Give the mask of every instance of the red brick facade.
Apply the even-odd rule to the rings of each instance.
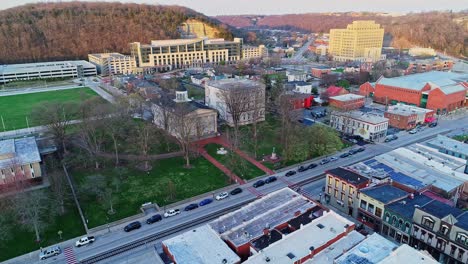
[[[339,109],[346,110],[351,110],[358,109],[364,106],[365,102],[365,98],[361,98],[344,101],[336,100],[333,98],[329,98],[329,105]]]
[[[440,111],[444,112],[444,110],[448,112],[455,110],[455,109],[464,107],[465,103],[466,95],[466,90],[446,95],[438,88],[430,91],[427,103],[426,108],[431,109],[435,111]]]
[[[312,68],[312,76],[318,78],[322,78],[322,75],[326,74],[330,74],[331,73],[331,69],[324,69],[316,68]]]
[[[417,114],[405,115],[400,115],[393,113],[385,112],[383,116],[389,119],[389,126],[405,130],[413,129],[416,125]]]
[[[452,70],[453,66],[453,61],[435,61],[433,62],[427,62],[429,63],[421,62],[410,62],[408,67],[405,71],[405,75],[416,73],[419,73],[433,71],[448,71]]]

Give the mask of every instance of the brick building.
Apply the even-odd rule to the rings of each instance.
[[[398,105],[390,106],[384,114],[385,117],[389,119],[389,126],[394,127],[401,129],[408,130],[414,128],[416,125],[421,124],[428,122],[433,122],[435,119],[433,110],[427,109],[422,108],[398,103]]]
[[[340,132],[348,135],[352,135],[359,136],[366,140],[373,142],[380,142],[384,140],[387,134],[388,124],[388,119],[382,116],[362,112],[358,111],[354,111],[342,112],[335,111],[331,113],[330,126]]]
[[[432,71],[451,71],[454,65],[453,61],[449,60],[417,60],[415,61],[411,61],[408,66],[408,67],[405,71],[405,75],[417,73],[420,73]]]
[[[342,95],[329,97],[329,105],[342,110],[353,110],[358,109],[364,106],[365,102],[365,97],[361,95],[349,94],[346,94]]]
[[[330,74],[331,72],[331,68],[326,66],[316,66],[318,67],[313,67],[311,70],[312,76],[318,78],[322,78],[322,75],[326,74]]]
[[[468,85],[468,74],[461,74],[450,72],[433,71],[422,73],[409,75],[392,78],[388,78],[382,77],[374,83],[366,83],[360,86],[360,95],[371,96],[375,102],[386,104],[395,104],[399,102],[434,110],[438,114],[450,112],[465,106],[466,96]]]

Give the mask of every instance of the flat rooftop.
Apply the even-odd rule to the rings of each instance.
[[[327,171],[327,173],[329,173],[345,181],[354,185],[360,185],[360,184],[368,182],[370,180],[366,177],[361,175],[354,172],[341,167],[339,167]]]
[[[96,53],[94,54],[90,54],[88,55],[96,57],[99,58],[124,58],[129,57],[129,56],[118,53]]]
[[[333,112],[332,114],[340,116],[343,116],[364,122],[374,124],[378,124],[388,122],[388,118],[375,114],[362,112],[360,111],[350,111],[348,112]]]
[[[467,159],[468,161],[468,144],[458,141],[443,135],[436,135],[438,136],[434,139],[430,140],[427,144],[430,146],[436,147],[437,148],[451,151],[455,153],[459,153],[465,155],[465,159]]]
[[[419,195],[415,194],[413,198],[409,198],[409,197],[399,201],[397,201],[387,205],[385,208],[390,211],[394,212],[407,219],[412,219],[416,207],[421,207],[433,201],[431,198],[424,195]]]
[[[355,100],[362,99],[366,98],[365,97],[361,95],[351,94],[343,94],[345,95],[333,96],[329,98],[331,99],[344,102]]]
[[[317,254],[311,259],[303,263],[306,264],[328,264],[333,263],[333,260],[345,252],[349,250],[359,243],[365,239],[365,236],[354,230],[333,244]]]
[[[313,250],[325,245],[332,240],[346,232],[347,227],[354,224],[350,221],[332,211],[324,213],[322,217],[317,218],[310,223],[298,230],[286,236],[281,240],[274,243],[262,251],[248,258],[244,263],[249,264],[256,264],[271,263],[280,264],[293,263],[310,254],[311,249]]]
[[[387,78],[383,77],[377,81],[377,84],[386,85],[395,87],[399,87],[419,91],[429,82],[433,88],[436,87],[450,86],[468,80],[468,74],[462,74],[451,72],[433,71],[427,72],[414,74],[391,78]]]
[[[27,137],[23,138],[4,140],[0,140],[0,168],[10,167],[13,164],[26,164],[40,162],[41,158],[39,152],[36,141],[34,137]]]
[[[206,85],[211,86],[220,89],[226,90],[230,89],[247,88],[253,89],[256,88],[262,88],[263,84],[259,82],[246,79],[220,79],[222,80],[209,81]]]
[[[196,39],[179,39],[161,40],[152,40],[150,45],[154,47],[161,47],[177,45],[181,45],[192,44],[198,42],[203,41],[203,38],[198,38]]]
[[[393,186],[389,185],[383,185],[379,186],[373,187],[370,188],[361,190],[361,194],[362,193],[383,203],[386,204],[393,201],[393,200],[402,198],[407,196],[408,194],[407,192]]]
[[[58,68],[73,68],[79,66],[77,65],[82,65],[86,67],[95,68],[94,65],[84,60],[77,60],[75,61],[62,61],[44,62],[32,63],[18,64],[14,64],[0,65],[0,75],[3,74],[17,73],[26,72],[35,72],[40,71],[55,70]]]
[[[410,115],[431,112],[432,110],[416,107],[402,104],[398,104],[394,106],[389,106],[388,110],[386,112],[399,115],[406,116],[410,116]]]
[[[406,244],[402,244],[388,256],[378,264],[400,264],[404,263],[419,264],[438,264],[439,262],[434,259],[429,253],[424,253]]]
[[[318,205],[288,188],[283,189],[273,192],[233,212],[227,214],[209,223],[210,227],[218,233],[224,240],[229,240],[234,246],[239,246],[249,242],[263,235],[263,232],[266,227],[272,229],[281,224],[285,223],[299,215],[304,214]]]
[[[391,253],[397,246],[396,244],[386,239],[377,233],[372,233],[374,234],[370,235],[364,240],[355,246],[355,247],[343,254],[335,260],[334,264],[374,264],[378,263],[384,259],[391,254]]]
[[[202,226],[177,236],[163,241],[162,244],[166,246],[171,255],[173,256],[175,261],[182,264],[186,263],[195,264],[235,264],[240,262],[240,257],[236,255],[208,225],[204,225]]]

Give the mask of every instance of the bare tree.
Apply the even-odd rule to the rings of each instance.
[[[109,184],[106,178],[102,175],[98,174],[96,175],[92,175],[87,177],[85,181],[80,187],[80,191],[93,194],[101,201],[103,206],[107,211],[108,214],[114,214],[115,210],[114,206],[118,201],[118,196],[117,194],[119,191],[121,183],[119,177],[113,177],[111,182]]]
[[[201,134],[202,134],[200,130],[204,129],[199,126],[201,122],[194,111],[190,107],[188,104],[180,103],[175,106],[174,110],[171,114],[170,123],[171,130],[172,129],[181,148],[184,153],[185,167],[190,167],[190,145],[192,141],[199,138]]]
[[[60,209],[59,210],[59,214],[63,215],[66,212],[65,205],[66,200],[70,197],[70,194],[68,184],[66,179],[64,175],[55,171],[52,172],[48,174],[49,177],[51,190],[53,194],[54,199],[58,204]]]
[[[0,243],[1,243],[10,239],[12,235],[11,225],[6,213],[9,208],[7,201],[6,200],[0,200],[0,211],[2,212],[0,215]]]
[[[298,99],[298,95],[288,93],[284,92],[278,98],[278,111],[280,116],[281,126],[281,141],[284,153],[288,153],[291,144],[290,144],[293,140],[294,133],[293,132],[296,125],[297,120],[301,117],[301,111],[296,110],[294,106],[294,101]]]
[[[252,111],[251,110],[252,122],[251,128],[252,134],[252,139],[253,145],[254,157],[257,158],[259,133],[258,128],[258,123],[261,121],[265,120],[265,108],[261,106],[265,106],[265,98],[264,93],[259,93],[255,92],[252,96],[254,106],[258,106],[259,107],[254,107]]]
[[[143,122],[145,123],[139,125],[138,124],[134,133],[134,136],[133,141],[134,139],[136,145],[141,152],[145,160],[144,167],[143,169],[146,171],[150,170],[149,161],[148,156],[152,148],[152,147],[156,142],[158,138],[156,136],[156,128],[150,123]]]

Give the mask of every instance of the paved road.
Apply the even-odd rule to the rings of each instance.
[[[118,226],[112,227],[108,234],[106,229],[97,235],[97,241],[92,245],[77,249],[73,251],[77,260],[82,260],[89,257],[94,256],[128,242],[131,242],[143,237],[174,229],[179,226],[187,226],[185,230],[191,229],[190,223],[194,223],[197,219],[206,218],[208,222],[210,214],[221,213],[225,213],[226,208],[247,203],[253,200],[257,197],[299,182],[322,175],[326,170],[340,166],[346,166],[375,156],[389,151],[393,149],[429,139],[440,133],[445,133],[451,130],[465,127],[468,122],[468,116],[455,120],[440,120],[438,126],[434,128],[426,128],[414,135],[410,135],[407,131],[398,133],[399,139],[388,143],[383,143],[366,146],[366,151],[357,154],[334,162],[319,166],[315,168],[291,177],[284,177],[284,171],[277,173],[279,180],[271,184],[255,189],[251,186],[252,182],[242,186],[244,192],[238,195],[230,197],[222,201],[215,201],[211,204],[197,209],[190,212],[182,212],[181,214],[152,225],[146,225],[144,222],[141,229],[129,233],[125,233],[121,230],[125,224]],[[4,262],[9,264],[16,263],[39,263],[50,264],[67,263],[64,254],[45,261],[38,261],[38,251]],[[306,188],[307,193],[313,194],[321,191],[320,184],[314,188],[309,189],[308,184]],[[61,243],[60,246],[64,248],[71,246],[76,239]],[[187,204],[183,204],[177,208],[183,209]],[[318,163],[319,159],[306,163],[314,162]],[[339,156],[339,152],[334,156]],[[297,169],[296,165],[293,169]],[[323,184],[323,180],[319,181]]]

